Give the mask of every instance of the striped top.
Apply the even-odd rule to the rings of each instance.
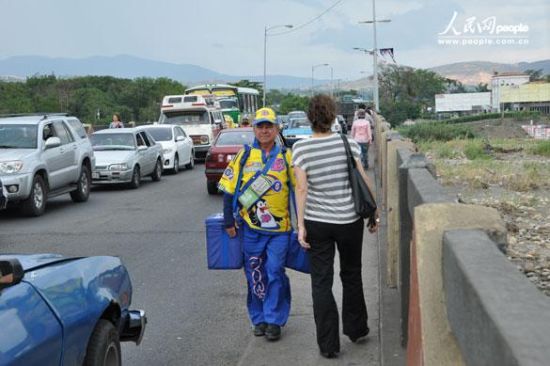
[[[307,220],[337,224],[345,224],[355,222],[360,218],[355,211],[349,179],[345,148],[341,137],[338,133],[327,137],[303,139],[295,143],[292,150],[292,163],[306,172],[308,189],[304,218]],[[353,156],[358,160],[360,156],[360,147],[355,141],[348,139]]]

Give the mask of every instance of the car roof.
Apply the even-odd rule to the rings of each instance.
[[[253,131],[253,128],[251,127],[239,127],[235,128],[229,128],[223,129],[219,132],[222,133],[227,133],[249,131]]]
[[[178,125],[166,124],[151,124],[147,125],[137,126],[136,129],[143,129],[158,128],[171,129],[175,127],[182,127]]]
[[[11,124],[38,124],[43,121],[55,119],[62,117],[68,118],[69,116],[65,114],[36,114],[34,115],[10,115],[3,117],[0,114],[0,123]],[[75,116],[70,118],[76,118]]]
[[[135,133],[141,131],[137,128],[111,128],[109,129],[105,129],[94,132],[93,134],[102,134],[121,133]]]

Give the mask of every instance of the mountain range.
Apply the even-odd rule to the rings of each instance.
[[[165,77],[179,81],[189,85],[207,82],[234,82],[244,79],[262,82],[264,76],[250,75],[242,75],[238,76],[224,74],[192,64],[177,64],[151,60],[125,55],[111,57],[97,56],[79,59],[63,58],[51,58],[39,56],[14,56],[0,60],[0,80],[12,81],[23,80],[27,77],[35,75],[55,74],[60,77],[69,77],[91,75],[107,75],[124,78],[149,77]],[[494,72],[523,72],[529,69],[542,69],[543,74],[550,74],[550,60],[542,60],[535,62],[522,62],[514,64],[495,63],[479,61],[454,63],[435,67],[429,69],[443,76],[460,81],[467,85],[476,85],[480,83],[488,83]],[[312,83],[310,78],[281,75],[267,75],[267,83],[270,88],[285,89],[308,89]],[[372,83],[372,79],[365,78],[357,80],[345,82],[340,85],[342,89],[358,89]],[[327,88],[331,80],[319,80],[315,82]]]

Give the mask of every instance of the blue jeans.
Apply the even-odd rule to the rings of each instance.
[[[368,169],[369,164],[368,163],[368,154],[369,144],[367,143],[359,143],[359,145],[361,149],[361,160],[364,168],[367,169]]]
[[[289,280],[285,272],[285,265],[290,233],[284,233],[273,235],[265,234],[252,230],[245,223],[243,240],[244,254],[244,268],[248,286],[247,306],[251,322],[255,325],[264,322],[270,324],[285,325],[289,317],[291,298]]]

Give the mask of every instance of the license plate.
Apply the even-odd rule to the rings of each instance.
[[[99,179],[100,177],[100,176],[99,172],[93,172],[92,175],[92,179]]]

